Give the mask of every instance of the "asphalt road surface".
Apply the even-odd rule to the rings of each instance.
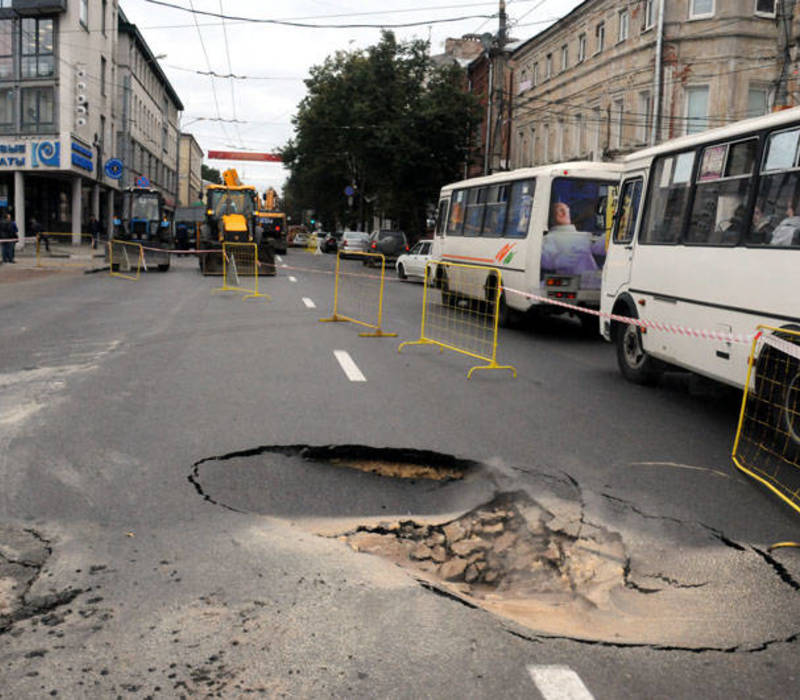
[[[584,334],[570,318],[501,332],[498,360],[519,372],[478,372],[466,380],[474,359],[428,346],[397,347],[419,336],[422,285],[388,279],[382,327],[399,337],[366,338],[353,323],[319,323],[332,312],[334,258],[292,249],[275,277],[259,281],[268,298],[243,301],[235,293],[213,293],[221,279],[200,277],[195,259],[181,259],[166,274],[147,273],[137,282],[78,272],[45,273],[3,265],[0,276],[0,697],[217,697],[570,698],[784,697],[796,688],[800,574],[799,550],[766,551],[774,541],[797,539],[798,516],[733,469],[730,459],[740,396],[734,391],[682,374],[667,375],[658,388],[626,384],[616,369],[613,348]],[[361,273],[358,261],[344,261],[347,270]]]

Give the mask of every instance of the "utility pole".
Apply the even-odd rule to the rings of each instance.
[[[506,4],[505,0],[499,0],[499,22],[497,36],[491,38],[491,44],[484,43],[488,64],[487,113],[486,118],[484,170],[484,174],[490,174],[499,166],[498,153],[502,155],[503,150],[502,145],[503,125],[506,117],[505,80],[506,54],[504,48],[507,42],[507,23]]]
[[[794,44],[793,33],[793,19],[796,0],[778,0],[776,16],[776,21],[778,36],[778,59],[780,64],[776,86],[773,110],[777,111],[792,106],[788,86],[788,82],[792,64],[792,49]]]

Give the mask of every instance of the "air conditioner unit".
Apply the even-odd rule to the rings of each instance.
[[[84,82],[78,82],[76,86],[77,90],[80,92],[85,91],[87,88],[87,84]]]
[[[76,101],[80,104],[84,104],[88,102],[88,97],[84,94],[78,94],[76,97]]]
[[[80,105],[76,107],[76,113],[80,116],[85,116],[88,112],[88,111],[85,106],[81,105]]]
[[[81,117],[79,117],[75,122],[77,127],[81,127],[85,126],[87,122],[85,118]]]

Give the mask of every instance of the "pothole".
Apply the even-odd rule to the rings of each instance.
[[[486,465],[432,452],[346,445],[317,447],[296,445],[262,447],[198,461],[189,479],[204,499],[234,510],[283,517],[317,535],[340,539],[357,552],[381,556],[409,572],[426,588],[489,611],[540,634],[611,644],[639,645],[700,651],[754,651],[799,638],[793,620],[800,619],[800,600],[772,561],[766,561],[757,548],[736,542],[704,524],[655,515],[609,494],[585,492],[572,477],[525,471],[525,490],[499,490],[497,483],[508,484],[514,470],[502,465]],[[780,601],[765,609],[760,600]]]

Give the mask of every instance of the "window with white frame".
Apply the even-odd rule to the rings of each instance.
[[[561,72],[566,71],[569,65],[568,58],[568,46],[564,44],[561,48]]]
[[[528,162],[531,166],[537,164],[536,157],[537,144],[536,139],[537,134],[535,127],[530,127],[529,138],[529,149]]]
[[[596,26],[595,32],[596,40],[596,44],[595,53],[600,53],[604,50],[605,36],[605,25],[603,21]]]
[[[769,112],[769,87],[762,85],[749,85],[748,92],[747,117],[755,117],[764,115]]]
[[[686,88],[686,134],[692,134],[700,132],[708,128],[709,106],[709,85],[702,86],[692,86]]]
[[[550,162],[550,129],[549,124],[545,124],[543,128],[543,155],[542,162],[545,163]]]
[[[557,131],[555,159],[556,161],[560,161],[564,160],[564,154],[567,150],[566,141],[568,137],[567,128],[562,118],[557,123]]]
[[[650,29],[654,26],[655,20],[655,4],[654,0],[644,0],[643,15],[643,23],[642,27],[643,31]]]
[[[618,44],[628,39],[629,33],[630,16],[628,10],[626,9],[618,12]]]
[[[713,17],[715,8],[714,6],[716,0],[690,0],[690,7],[689,18],[693,19]]]
[[[611,116],[610,148],[619,150],[622,145],[623,122],[624,116],[624,101],[622,97],[612,100]]]
[[[534,62],[532,70],[532,83],[535,87],[539,82],[539,66],[538,62]]]
[[[583,156],[585,149],[585,126],[582,114],[578,113],[575,117],[575,144],[574,142],[575,155],[579,157]]]
[[[639,143],[647,143],[652,125],[652,97],[650,91],[641,91],[638,96],[638,113],[636,118],[636,122],[638,126],[637,131],[637,139]]]
[[[755,9],[754,11],[756,15],[765,17],[774,18],[776,14],[776,0],[755,0]]]
[[[545,64],[545,80],[551,78],[552,74],[553,63],[552,58],[552,54],[547,54]]]
[[[577,62],[582,63],[586,58],[586,46],[587,44],[586,33],[579,35],[578,40],[578,51]]]

